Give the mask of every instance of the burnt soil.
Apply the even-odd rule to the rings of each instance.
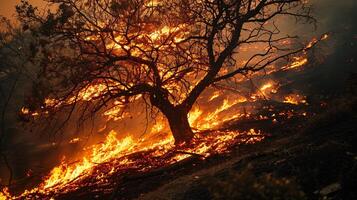
[[[74,193],[58,196],[56,199],[155,199],[197,200],[216,199],[342,199],[357,199],[357,123],[357,100],[350,96],[331,101],[323,108],[319,107],[320,113],[306,117],[291,118],[276,124],[262,120],[247,119],[230,123],[226,129],[233,129],[246,128],[241,124],[250,124],[246,127],[260,127],[269,133],[269,137],[262,142],[256,144],[235,146],[230,153],[210,157],[204,160],[194,156],[170,166],[141,174],[136,172],[128,172],[115,178],[115,184],[106,192],[90,187],[83,187]]]

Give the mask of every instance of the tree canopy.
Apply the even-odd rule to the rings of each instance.
[[[33,94],[24,113],[40,110],[49,113],[56,112],[66,107],[72,112],[75,106],[85,106],[87,111],[92,114],[111,105],[124,107],[129,104],[140,99],[150,106],[158,109],[167,117],[172,133],[177,143],[190,140],[194,135],[188,122],[187,115],[201,93],[211,85],[224,80],[232,80],[239,75],[259,71],[281,59],[291,56],[306,49],[305,46],[297,45],[292,42],[295,37],[282,33],[280,21],[292,17],[298,20],[303,19],[311,21],[310,10],[305,0],[172,0],[168,1],[152,0],[47,0],[54,9],[43,14],[24,0],[16,9],[24,30],[30,30],[37,38],[37,58],[40,69],[35,82]],[[89,107],[80,102],[91,103]]]

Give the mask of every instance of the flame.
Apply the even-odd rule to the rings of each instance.
[[[279,84],[276,82],[272,80],[271,80],[261,86],[260,87],[257,91],[250,96],[251,99],[254,100],[261,99],[265,99],[270,98],[271,94],[276,94],[279,88]]]
[[[264,92],[268,89],[273,87],[273,84],[271,83],[266,83],[268,84],[263,84],[265,85],[261,86],[260,90]]]
[[[329,38],[329,36],[328,34],[324,34],[319,38],[321,39],[313,38],[312,38],[310,42],[306,45],[302,54],[303,55],[297,56],[295,56],[291,59],[293,59],[293,62],[282,68],[282,70],[285,70],[298,68],[303,66],[307,64],[308,62],[307,54],[306,51],[314,46],[320,41],[321,41],[325,40]]]
[[[306,98],[305,96],[302,96],[298,94],[292,94],[290,95],[289,95],[285,97],[283,102],[285,103],[297,105],[301,104],[305,104],[307,103]]]
[[[9,189],[6,187],[1,190],[3,191],[0,191],[0,200],[3,200],[12,199],[10,192],[9,194]]]
[[[165,125],[162,121],[158,121],[160,122],[155,123],[153,127],[151,129],[151,133],[158,133],[164,130],[165,129]]]
[[[318,41],[318,39],[317,38],[313,38],[307,45],[305,48],[305,49],[309,49],[313,47]]]
[[[74,144],[79,142],[82,140],[79,138],[74,138],[69,141],[70,144]]]
[[[212,101],[220,96],[220,91],[215,91],[209,99],[209,101]]]
[[[272,82],[269,82],[265,84],[262,87],[261,85],[260,92],[263,93],[264,96],[267,96],[272,93],[276,93],[278,88],[278,84],[274,81],[270,81]]]
[[[329,35],[327,33],[325,34],[321,37],[321,40],[325,40],[329,38]]]
[[[44,182],[42,186],[43,190],[44,189],[50,188],[55,186],[60,187],[68,183],[69,182],[74,180],[84,173],[89,174],[95,165],[99,163],[103,163],[111,159],[116,157],[125,155],[129,151],[133,144],[133,141],[131,137],[127,137],[122,140],[117,140],[116,135],[118,134],[112,130],[107,137],[106,142],[101,145],[97,145],[93,147],[91,155],[87,158],[88,157],[83,157],[82,161],[74,166],[67,165],[66,163],[62,163],[60,166],[56,167],[51,171],[50,175]]]
[[[98,83],[100,84],[91,85],[88,87],[79,92],[79,96],[81,100],[88,101],[92,100],[94,98],[99,96],[105,91],[109,89],[107,85],[102,83]],[[70,100],[74,100],[74,96],[73,98]]]
[[[299,57],[295,56],[297,57],[293,57],[293,62],[289,65],[282,68],[284,70],[293,69],[301,67],[307,64],[308,62],[308,58],[304,56]]]
[[[28,108],[24,107],[21,108],[21,113],[25,115],[29,114],[30,112],[30,110]]]
[[[229,115],[229,114],[222,117],[220,117],[220,113],[221,113],[230,109],[239,103],[245,102],[248,100],[247,99],[243,97],[239,97],[238,99],[232,100],[224,99],[221,105],[221,106],[210,112],[205,112],[197,107],[192,110],[189,114],[189,121],[190,125],[196,129],[201,130],[209,130],[213,129],[217,127],[221,124],[225,122],[238,117],[242,115],[240,113],[236,113]]]
[[[159,5],[161,3],[157,0],[150,0],[152,1],[148,1],[146,4],[146,6],[151,7]]]
[[[177,153],[169,157],[165,156],[174,153],[177,148],[174,144],[174,139],[168,134],[163,137],[142,139],[138,141],[129,136],[119,140],[115,131],[110,132],[103,143],[95,145],[91,148],[89,154],[85,156],[78,162],[70,164],[63,161],[59,166],[55,167],[45,179],[38,187],[31,190],[27,190],[18,197],[13,197],[14,199],[19,198],[25,198],[34,194],[53,195],[56,193],[65,193],[76,189],[80,186],[80,182],[97,172],[96,167],[105,163],[111,163],[111,167],[108,174],[113,174],[117,169],[135,166],[140,171],[145,171],[157,166],[168,165],[192,156],[193,154],[201,155],[203,159],[213,154],[223,153],[228,151],[231,146],[240,143],[253,143],[258,142],[264,139],[264,135],[259,131],[252,129],[247,132],[228,131],[226,132],[216,131],[212,134],[206,135],[198,135],[194,138],[192,146],[183,147],[179,149],[186,153]],[[168,159],[162,159],[156,163],[154,161],[148,162],[145,166],[141,166],[143,161],[129,158],[131,154],[142,152],[151,157],[148,161],[161,156]],[[0,195],[0,197],[5,199],[11,196],[6,187]],[[96,178],[101,182],[106,179],[106,174],[102,174]]]
[[[320,41],[321,41],[325,40],[329,38],[329,36],[326,32],[326,34],[323,34],[319,39],[315,38],[314,38],[309,42],[305,48],[305,50],[307,50],[311,48],[315,45]]]
[[[55,100],[56,99],[46,98],[44,102],[44,103],[46,107],[54,106],[59,102]]]
[[[117,121],[123,119],[128,115],[127,113],[123,113],[123,106],[121,105],[117,105],[106,111],[105,111],[103,115],[107,117],[107,121],[108,120],[114,119],[112,120]]]

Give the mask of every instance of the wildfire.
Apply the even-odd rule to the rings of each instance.
[[[118,139],[118,135],[114,130],[110,131],[103,143],[94,145],[86,152],[84,157],[75,163],[71,163],[64,161],[58,166],[52,169],[49,174],[38,187],[31,190],[27,190],[22,194],[13,198],[5,187],[0,194],[0,200],[7,199],[16,199],[31,198],[40,194],[53,196],[58,193],[65,193],[78,189],[83,181],[97,173],[96,179],[97,183],[107,182],[109,176],[123,169],[135,169],[138,171],[143,171],[164,166],[169,165],[195,155],[199,155],[204,159],[213,154],[218,154],[228,152],[234,145],[241,144],[250,144],[262,141],[265,137],[261,131],[253,128],[248,131],[243,132],[233,131],[213,131],[209,134],[197,134],[190,145],[178,147],[174,145],[174,138],[169,134],[162,134],[167,128],[163,120],[159,120],[151,128],[150,132],[156,134],[150,134],[144,138],[138,139],[128,136],[122,139]],[[212,111],[203,110],[195,106],[189,114],[189,122],[191,126],[198,130],[211,130],[217,127],[224,122],[246,115],[238,112],[231,113],[222,116],[223,113],[231,109],[237,104],[249,101],[251,99],[240,96],[234,99],[224,99],[218,107]],[[167,48],[175,45],[184,39],[185,31],[185,25],[178,25],[174,27],[165,26],[158,29],[141,35],[138,40],[148,39],[152,43],[154,47]],[[71,97],[63,102],[50,98],[46,98],[43,103],[45,107],[57,107],[63,104],[70,104],[76,101],[90,101],[107,91],[112,87],[120,87],[116,85],[106,84],[98,82],[88,86],[80,91],[76,97]],[[277,93],[279,86],[276,81],[270,81],[258,87],[258,92],[250,96],[253,101],[262,98],[269,98],[270,95]],[[106,45],[108,49],[115,49],[119,55],[122,51],[131,51],[131,55],[142,56],[142,53],[138,50],[132,49],[127,45],[120,45],[125,42],[125,38],[116,37],[115,40]],[[123,106],[119,104],[108,110],[103,115],[110,119],[117,121],[126,117],[123,113]],[[309,59],[304,51],[303,55],[293,57],[293,62],[282,68],[284,70],[299,68],[307,64]],[[293,94],[285,97],[283,102],[296,105],[301,104],[306,104],[306,97],[297,94]],[[24,107],[20,110],[22,114],[35,116],[39,114],[38,112],[31,112],[30,109]],[[221,94],[219,91],[215,91],[208,99],[209,102],[216,101]],[[160,43],[160,40],[171,37],[172,43],[163,47]],[[312,48],[319,40],[315,38],[306,45],[305,50]],[[139,42],[130,44],[147,50],[147,47]],[[103,165],[108,167],[104,170],[99,172],[96,168]],[[81,138],[73,138],[69,143],[78,143]],[[89,36],[86,40],[98,40],[98,38]],[[152,1],[149,6],[154,6],[159,3],[156,1]],[[328,38],[327,33],[319,39],[324,40]],[[160,133],[156,138],[151,136]],[[133,155],[145,155],[137,157]]]
[[[226,152],[234,145],[241,143],[253,143],[258,142],[264,139],[264,135],[259,131],[252,129],[246,132],[229,131],[227,132],[216,131],[211,134],[205,135],[198,134],[193,140],[192,145],[180,147],[174,146],[174,139],[168,134],[155,140],[151,138],[136,141],[130,136],[118,140],[116,131],[111,131],[108,135],[106,139],[102,144],[94,145],[89,152],[87,156],[85,156],[77,163],[69,164],[63,161],[59,166],[54,168],[41,184],[36,188],[26,191],[18,197],[11,197],[6,187],[0,195],[0,197],[6,199],[10,197],[13,199],[30,198],[40,194],[45,195],[54,195],[60,193],[65,193],[77,189],[82,181],[94,174],[97,167],[106,163],[110,163],[110,168],[109,175],[114,173],[118,169],[135,168],[139,171],[146,171],[150,169],[171,164],[183,160],[196,154],[202,156],[202,160],[213,154],[217,154]],[[104,183],[107,177],[103,171],[103,174],[97,178],[98,183]],[[146,159],[140,158],[130,157],[141,152],[145,154]],[[167,159],[159,159],[163,157]]]
[[[136,140],[130,136],[120,139],[117,138],[117,133],[112,130],[102,144],[95,145],[89,149],[84,157],[77,162],[71,163],[64,161],[58,166],[54,168],[38,187],[31,190],[27,190],[19,196],[15,197],[11,197],[6,187],[0,195],[0,199],[18,199],[32,197],[40,194],[52,196],[59,193],[66,193],[78,189],[81,182],[97,173],[97,182],[102,183],[107,181],[108,176],[115,173],[120,169],[130,169],[134,168],[138,171],[144,171],[172,164],[197,154],[204,159],[213,154],[218,154],[226,152],[234,145],[243,143],[250,144],[258,142],[264,139],[264,135],[261,131],[252,128],[248,131],[243,132],[233,131],[215,131],[207,135],[201,134],[197,134],[193,141],[191,146],[183,147],[176,147],[172,136],[168,134],[162,134],[158,137],[152,138],[150,133],[146,138]],[[189,123],[198,130],[203,130],[212,129],[225,122],[239,117],[245,115],[237,112],[223,116],[219,115],[232,108],[239,103],[246,102],[250,100],[244,97],[240,97],[233,100],[225,99],[222,102],[215,110],[208,112],[203,110],[195,106],[189,114]],[[97,84],[83,89],[78,98],[85,101],[89,101],[98,96],[107,89],[107,85]],[[269,97],[270,94],[278,92],[279,84],[274,81],[270,81],[258,87],[259,91],[253,95],[251,99],[255,100],[264,96]],[[285,96],[284,103],[296,104],[306,103],[306,97],[295,94]],[[167,125],[162,120],[158,120],[158,122],[152,126],[151,133],[160,133],[167,129]],[[122,106],[119,105],[104,113],[104,115],[115,120],[123,119],[114,117],[122,110]],[[305,65],[308,59],[296,57],[294,62],[290,65],[289,69]],[[208,102],[218,98],[221,94],[215,91],[208,99]],[[99,172],[95,170],[102,165],[109,165],[107,171]],[[57,102],[51,99],[45,99],[45,105],[53,105]],[[136,158],[131,155],[145,153],[145,158]],[[28,108],[22,108],[21,112],[25,114],[31,114]],[[73,138],[69,143],[76,143],[80,141],[80,138]]]
[[[329,35],[328,34],[324,34],[319,38],[321,39],[314,38],[307,44],[304,51],[302,55],[298,56],[295,56],[292,58],[293,60],[294,61],[290,64],[282,68],[282,70],[287,70],[292,69],[299,68],[307,64],[308,62],[308,60],[306,50],[310,49],[314,46],[320,41],[322,41],[328,39]]]
[[[90,155],[87,159],[86,155],[81,162],[73,166],[62,163],[59,167],[55,167],[51,172],[49,177],[45,180],[41,188],[45,189],[53,187],[55,188],[62,187],[69,182],[74,180],[81,175],[89,175],[94,166],[107,161],[114,158],[123,156],[130,151],[133,144],[133,141],[131,137],[127,137],[122,140],[118,140],[116,137],[116,132],[112,131],[108,135],[104,144],[94,146]]]

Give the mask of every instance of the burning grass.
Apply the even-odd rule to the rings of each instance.
[[[84,187],[95,188],[107,194],[113,193],[114,187],[118,182],[117,177],[129,172],[136,173],[147,173],[174,165],[188,159],[195,158],[203,160],[213,155],[228,153],[235,146],[242,144],[251,144],[262,141],[267,136],[260,130],[252,127],[238,130],[213,130],[225,123],[238,120],[251,119],[257,121],[269,121],[273,124],[298,116],[306,117],[306,112],[294,111],[287,108],[306,106],[306,96],[295,94],[283,96],[280,101],[273,101],[279,104],[283,104],[284,110],[273,106],[265,106],[260,101],[266,101],[279,92],[279,86],[277,82],[268,80],[261,85],[250,97],[222,98],[214,92],[207,100],[221,102],[216,109],[207,111],[203,108],[197,107],[193,108],[189,116],[189,122],[196,131],[196,136],[190,144],[174,145],[174,138],[169,133],[167,125],[164,120],[158,120],[151,128],[150,134],[139,139],[129,136],[118,140],[118,133],[113,130],[109,132],[104,142],[94,145],[86,150],[82,158],[74,162],[64,161],[47,175],[37,187],[26,191],[16,196],[12,196],[5,187],[0,197],[4,199],[50,199],[77,191]],[[237,111],[243,104],[253,108],[246,112],[244,105],[244,112]],[[79,143],[81,138],[73,138],[69,143]],[[265,109],[267,113],[261,113]],[[264,107],[258,109],[259,105]]]
[[[84,185],[89,186],[105,186],[111,184],[111,177],[122,173],[128,170],[133,170],[139,172],[145,172],[170,165],[192,157],[197,157],[204,159],[212,155],[224,153],[228,151],[235,145],[243,143],[245,144],[258,142],[264,139],[264,134],[253,129],[244,132],[232,131],[218,131],[197,134],[191,144],[183,144],[175,147],[173,138],[169,135],[152,138],[143,139],[139,141],[135,141],[130,136],[120,140],[116,137],[117,133],[112,130],[103,143],[94,146],[89,150],[88,155],[83,157],[80,161],[70,164],[64,162],[59,166],[54,168],[38,187],[31,190],[27,190],[19,196],[11,196],[5,188],[1,197],[5,199],[27,199],[40,198],[49,199],[56,196],[77,190]]]
[[[211,131],[226,123],[235,120],[252,119],[256,121],[270,121],[272,124],[289,119],[296,116],[306,117],[306,112],[295,111],[287,108],[306,106],[306,97],[302,95],[294,94],[282,96],[280,102],[275,100],[276,103],[283,104],[284,109],[280,110],[273,106],[264,106],[268,109],[261,108],[260,112],[256,112],[258,105],[277,94],[279,90],[279,83],[272,81],[266,81],[249,97],[227,98],[221,99],[220,95],[213,93],[211,97],[207,98],[210,102],[213,101],[221,102],[221,106],[209,111],[198,107],[193,108],[189,116],[189,121],[192,127],[195,127],[196,132],[196,136],[190,144],[174,145],[174,138],[169,133],[167,125],[163,120],[159,120],[151,128],[150,134],[140,139],[129,136],[118,140],[118,134],[113,130],[109,132],[104,142],[94,145],[86,150],[84,156],[75,162],[70,162],[66,159],[58,166],[54,168],[50,172],[37,187],[25,191],[21,194],[13,196],[9,193],[7,188],[3,189],[0,199],[49,199],[75,192],[80,190],[84,187],[89,188],[95,188],[106,194],[112,194],[115,185],[120,184],[117,178],[129,172],[136,173],[147,173],[174,165],[188,159],[194,158],[203,160],[213,155],[228,153],[235,146],[242,144],[251,144],[262,141],[267,136],[260,129],[254,128],[260,126],[251,126],[250,128],[238,130],[219,130]],[[242,105],[251,105],[247,107],[252,107],[250,111],[246,111],[244,106],[244,112],[240,112],[236,109]],[[79,138],[73,138],[69,143],[77,143],[82,140]],[[261,113],[265,109],[267,113]],[[121,109],[121,107],[115,109]]]
[[[148,174],[158,170],[164,170],[170,167],[183,163],[187,160],[193,159],[204,160],[212,156],[230,152],[236,146],[243,144],[253,144],[262,141],[269,135],[267,131],[262,129],[265,125],[260,123],[268,122],[273,126],[279,126],[295,118],[305,118],[312,113],[306,110],[308,105],[300,101],[296,104],[282,101],[253,100],[253,102],[248,102],[238,99],[230,101],[226,100],[216,109],[209,112],[198,109],[193,109],[190,118],[190,122],[198,127],[195,138],[190,144],[174,145],[174,139],[167,130],[167,126],[163,120],[158,120],[156,124],[151,128],[151,133],[142,138],[138,139],[130,136],[118,139],[119,134],[112,130],[103,142],[86,149],[82,158],[74,162],[65,160],[48,174],[37,187],[26,191],[16,196],[12,196],[5,187],[2,196],[3,199],[49,199],[59,197],[69,194],[76,193],[84,188],[89,188],[97,190],[105,195],[111,195],[115,189],[115,185],[123,184],[121,180],[127,174]],[[208,127],[215,127],[215,123],[209,124],[210,121],[219,121],[221,127],[225,121],[229,124],[238,124],[237,119],[248,126],[239,126],[241,129],[233,128],[214,130],[204,130]],[[236,117],[237,113],[236,106],[252,104],[254,110],[259,110],[259,112],[241,114],[241,117]],[[78,142],[79,138],[75,138],[69,143]],[[236,112],[226,112],[231,109],[236,110]],[[246,123],[252,121],[257,124]],[[222,112],[227,114],[221,116]],[[261,127],[254,129],[250,127]],[[213,119],[207,121],[206,118]]]

